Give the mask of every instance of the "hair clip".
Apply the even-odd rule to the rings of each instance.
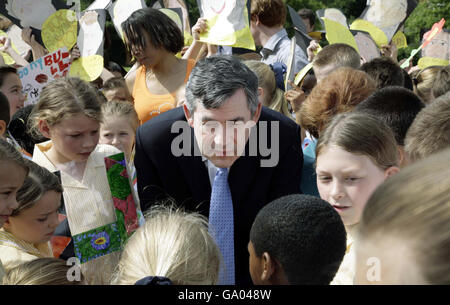
[[[165,277],[159,276],[148,276],[139,280],[134,284],[137,285],[173,285],[173,284],[170,279]]]

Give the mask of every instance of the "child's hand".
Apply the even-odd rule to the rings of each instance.
[[[3,36],[4,37],[0,37],[0,52],[2,52],[9,53],[11,49],[11,39],[9,37]]]
[[[320,47],[319,43],[316,40],[312,39],[307,49],[307,54],[309,63],[310,62],[312,62],[315,56],[315,53]]]
[[[289,84],[291,85],[293,89],[289,90],[285,93],[285,97],[286,99],[291,105],[293,112],[296,113],[300,108],[303,102],[306,98],[306,95],[303,90],[302,90],[292,82],[288,79]]]
[[[23,41],[26,43],[31,46],[35,44],[36,42],[35,37],[32,33],[32,31],[30,27],[25,27],[22,31],[21,36]]]
[[[80,52],[78,47],[75,43],[75,45],[72,49],[70,53],[70,62],[72,62],[77,59],[81,57],[81,52]]]
[[[195,40],[199,40],[200,38],[200,34],[201,34],[207,31],[208,28],[207,21],[205,18],[200,18],[196,21],[198,22],[193,26],[192,31],[193,39]]]

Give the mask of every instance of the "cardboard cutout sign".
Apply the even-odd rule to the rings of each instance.
[[[104,10],[108,8],[111,4],[112,1],[110,0],[95,0],[86,10],[86,11],[97,10]]]
[[[27,66],[18,70],[19,77],[22,83],[23,89],[26,95],[26,100],[25,105],[35,104],[38,100],[43,87],[54,79],[66,76],[69,70],[70,64],[69,53],[66,47],[60,49],[47,55],[31,63]]]
[[[440,58],[428,57],[423,57],[419,59],[418,63],[418,67],[421,69],[428,68],[426,67],[433,66],[445,66],[449,65],[449,60],[444,59]]]
[[[109,13],[114,24],[116,31],[123,40],[123,35],[121,25],[132,13],[140,9],[147,7],[144,0],[118,0],[108,8]]]
[[[92,56],[81,57],[73,62],[70,68],[69,75],[73,77],[77,77],[85,81],[90,82],[96,80],[101,75],[103,68],[104,64],[103,57],[99,55],[90,55]]]
[[[366,8],[358,19],[360,19],[368,21],[385,33],[389,43],[394,35],[404,23],[408,17],[417,6],[417,0],[368,0]]]
[[[163,1],[165,9],[166,8],[171,8],[181,9],[182,14],[181,19],[183,23],[183,27],[181,27],[185,30],[183,32],[191,33],[191,28],[189,18],[188,8],[187,4],[185,0],[165,0]]]
[[[306,55],[307,54],[306,50],[308,47],[312,39],[311,38],[306,31],[306,27],[303,21],[299,15],[297,13],[291,6],[287,5],[290,17],[295,29],[295,36],[297,44],[303,51]]]
[[[398,31],[394,36],[392,39],[392,42],[396,45],[398,49],[405,48],[408,46],[406,37],[402,31]]]
[[[327,9],[323,9],[316,11],[317,16],[318,16],[323,28],[325,28],[325,25],[322,18],[326,18],[333,21],[337,22],[348,28],[347,18],[345,16],[339,9],[333,8],[325,8]]]
[[[104,32],[106,17],[106,10],[98,10],[86,11],[82,13],[82,15],[79,21],[80,29],[77,40],[77,44],[80,50],[81,57],[85,57],[93,55],[98,55],[103,56],[103,52]]]
[[[58,10],[47,19],[42,26],[42,31],[41,33],[43,42],[45,46],[49,52],[53,52],[63,47],[65,47],[69,50],[74,46],[77,41],[77,22],[76,13],[71,10]]]
[[[253,37],[250,31],[247,4],[247,0],[197,0],[198,5],[201,13],[201,16],[207,19],[209,30],[205,33],[200,35],[200,41],[212,44],[218,45],[238,47],[255,50],[255,46]]]
[[[323,18],[323,21],[325,25],[326,33],[326,38],[330,44],[338,43],[342,43],[347,44],[351,46],[359,53],[359,49],[356,42],[354,37],[350,31],[347,27],[338,22]]]
[[[425,57],[442,58],[440,59],[450,60],[450,30],[444,29],[432,38],[429,43],[425,45],[422,51],[422,56]]]
[[[158,9],[170,18],[175,22],[182,33],[184,32],[183,24],[182,19],[182,12],[180,8],[161,8],[163,9]]]
[[[353,30],[363,31],[369,33],[377,45],[379,47],[390,44],[389,43],[388,38],[385,33],[370,22],[365,20],[359,19],[357,19],[351,24],[350,29]]]
[[[355,40],[358,46],[359,52],[359,53],[366,61],[367,62],[375,58],[377,58],[381,56],[381,54],[380,50],[375,42],[372,38],[369,33],[361,31],[352,31]]]

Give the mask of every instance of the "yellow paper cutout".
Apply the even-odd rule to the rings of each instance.
[[[379,48],[384,45],[388,45],[389,44],[388,39],[385,33],[380,29],[368,21],[360,19],[357,19],[351,24],[350,29],[353,30],[359,30],[364,31],[369,33],[372,38]]]
[[[421,69],[423,69],[430,66],[445,66],[449,65],[449,60],[441,59],[442,58],[427,57],[423,57],[419,59],[418,63],[418,67]]]
[[[175,22],[179,28],[181,32],[183,28],[182,22],[178,14],[174,11],[169,9],[164,8],[160,8],[162,9],[158,9],[162,12],[167,16],[173,21]]]
[[[359,54],[359,50],[355,40],[349,29],[340,23],[326,18],[323,18],[326,30],[326,36],[327,40],[330,44],[339,43],[343,43],[352,46]]]
[[[49,52],[54,52],[60,48],[65,47],[69,50],[76,44],[77,38],[77,26],[78,24],[75,11],[62,9],[57,11],[48,18],[43,24],[41,34],[43,43]]]
[[[99,55],[91,55],[93,56],[82,57],[78,59],[73,62],[70,68],[69,75],[73,77],[77,77],[83,80],[88,82],[96,80],[101,74],[103,69],[103,57]]]
[[[311,32],[307,34],[312,38],[316,40],[321,40],[322,38],[323,33],[319,31],[313,31],[315,32]]]
[[[407,47],[407,41],[406,37],[403,32],[399,31],[393,36],[392,41],[397,47],[397,49],[399,49]]]
[[[305,77],[310,70],[312,69],[313,65],[314,64],[310,63],[309,64],[305,66],[302,70],[299,71],[294,80],[294,83],[298,86]]]

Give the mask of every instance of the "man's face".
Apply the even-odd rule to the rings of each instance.
[[[252,116],[247,104],[247,98],[243,89],[239,89],[230,97],[217,109],[207,109],[197,102],[196,110],[191,116],[185,107],[185,114],[190,125],[194,130],[195,138],[201,151],[202,155],[212,162],[216,167],[223,168],[228,168],[241,156],[244,151],[246,143],[249,137],[249,130],[258,120],[261,109],[261,104],[259,103],[254,115]]]
[[[306,33],[309,33],[313,31],[313,26],[311,24],[309,19],[307,18],[303,18],[301,17],[302,20],[305,25],[306,31]]]

